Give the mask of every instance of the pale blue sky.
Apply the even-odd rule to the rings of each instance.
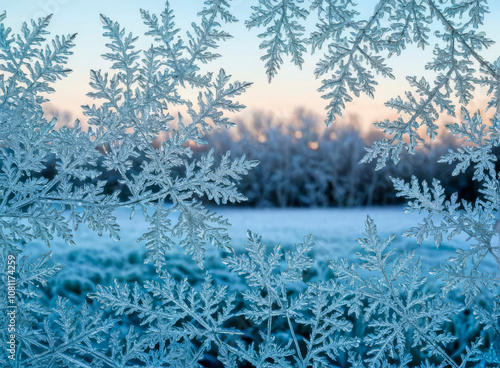
[[[19,31],[22,22],[51,13],[55,14],[49,30],[54,34],[78,33],[74,55],[70,58],[69,67],[75,71],[67,78],[55,84],[56,92],[50,96],[51,103],[54,107],[69,111],[77,117],[82,117],[79,106],[92,101],[84,95],[89,91],[89,69],[107,69],[110,65],[101,59],[100,55],[105,52],[105,40],[102,34],[102,25],[99,19],[100,12],[117,21],[129,31],[140,37],[140,45],[148,47],[152,40],[144,35],[146,28],[140,18],[139,9],[142,8],[158,14],[164,9],[164,2],[156,0],[135,1],[131,0],[89,0],[85,1],[73,0],[32,0],[8,1],[4,0],[0,8],[7,10],[6,24]],[[277,77],[269,85],[265,75],[263,62],[259,59],[263,52],[259,47],[258,30],[247,31],[243,24],[250,12],[249,1],[237,0],[233,2],[233,12],[240,19],[240,23],[224,27],[235,37],[223,45],[219,50],[223,57],[208,67],[213,70],[222,67],[236,79],[255,82],[253,86],[238,100],[248,106],[247,112],[239,116],[244,117],[256,110],[264,110],[279,118],[285,118],[291,115],[296,108],[303,107],[324,117],[324,107],[327,103],[316,90],[320,86],[320,82],[314,79],[313,72],[318,55],[306,58],[306,63],[302,71],[286,61]],[[379,89],[375,100],[363,97],[348,105],[346,114],[353,113],[360,115],[362,123],[369,123],[387,117],[388,111],[383,107],[383,102],[397,93],[402,93],[408,86],[404,78],[407,75],[425,75],[424,64],[430,59],[431,47],[424,52],[411,48],[402,56],[390,61],[397,79],[393,81],[381,79]],[[171,0],[170,3],[176,14],[177,24],[187,31],[197,12],[202,8],[203,0]],[[498,19],[500,19],[500,1],[490,1],[491,13],[487,17],[484,29],[490,37],[495,38],[498,33]],[[483,54],[490,61],[494,61],[500,54],[500,48],[498,44]],[[371,0],[359,0],[361,11],[370,13],[375,2]]]

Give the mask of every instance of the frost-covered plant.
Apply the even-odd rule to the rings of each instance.
[[[441,162],[456,163],[453,175],[457,175],[472,166],[474,173],[473,179],[479,181],[482,187],[480,191],[482,195],[474,204],[463,200],[459,201],[457,193],[453,193],[448,201],[439,181],[434,180],[431,187],[425,181],[421,185],[414,176],[409,184],[399,179],[394,179],[394,184],[399,196],[404,196],[408,201],[407,212],[423,212],[427,214],[422,223],[408,230],[404,235],[415,238],[420,245],[426,238],[432,238],[438,247],[445,238],[450,239],[462,233],[467,235],[470,248],[456,250],[456,256],[449,259],[446,264],[441,264],[434,272],[445,281],[444,287],[448,290],[458,288],[466,298],[466,303],[470,304],[474,297],[482,291],[482,286],[486,286],[491,291],[495,290],[500,280],[497,273],[490,273],[482,270],[481,263],[490,258],[500,269],[500,259],[498,237],[500,195],[498,189],[499,174],[495,167],[496,156],[492,154],[492,149],[500,144],[499,118],[496,114],[488,128],[478,112],[472,118],[466,110],[461,109],[464,121],[460,124],[450,124],[446,127],[454,134],[465,139],[465,143],[455,151],[451,151],[441,158]]]
[[[31,27],[24,23],[20,36],[14,37],[11,33],[11,29],[0,23],[0,40],[1,48],[0,57],[2,73],[0,80],[1,95],[0,116],[1,201],[0,206],[0,237],[4,250],[16,253],[20,251],[19,244],[37,238],[48,244],[55,233],[65,239],[68,243],[72,243],[69,221],[64,218],[65,204],[72,201],[68,198],[69,182],[74,178],[85,178],[96,174],[89,168],[83,167],[87,161],[91,165],[95,161],[97,152],[93,149],[88,149],[92,143],[89,137],[78,134],[78,125],[75,130],[54,130],[55,120],[48,122],[44,119],[41,104],[46,100],[41,93],[53,91],[50,83],[67,75],[70,70],[65,68],[66,61],[71,52],[75,35],[56,37],[50,46],[42,47],[50,17],[32,22]],[[40,175],[46,161],[57,144],[59,152],[58,174],[50,180]],[[113,220],[101,221],[103,216],[107,215],[104,210],[98,219],[94,214],[89,213],[86,218],[90,226],[95,226],[101,222],[109,225],[110,231],[115,225]],[[94,194],[95,199],[100,199],[96,186],[79,189],[81,199]],[[2,22],[6,15],[4,12],[0,18]],[[79,217],[73,216],[76,222]],[[52,205],[60,202],[59,206]]]

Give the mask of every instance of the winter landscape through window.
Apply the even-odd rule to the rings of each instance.
[[[45,14],[9,27],[9,11],[0,14],[0,214],[1,268],[0,309],[1,366],[14,367],[500,367],[500,168],[498,162],[500,135],[500,58],[489,59],[496,35],[483,32],[485,19],[499,15],[497,5],[484,0],[382,0],[374,2],[343,0],[209,0],[196,2],[197,17],[182,23],[175,17],[180,3],[167,1],[160,14],[143,8],[137,15],[147,30],[141,34],[105,14],[95,14],[102,24],[103,62],[90,70],[88,100],[81,102],[83,120],[60,124],[47,107],[59,81],[69,76],[77,34],[52,36],[48,29],[60,10],[73,4],[52,3],[56,15]],[[253,88],[252,81],[236,80],[218,48],[233,38],[229,31],[237,23],[257,37],[263,74],[271,85],[290,64],[302,68],[312,55],[317,59],[313,76],[327,112],[322,126],[315,115],[307,110],[279,119],[254,113],[253,124],[235,124],[245,107],[240,101]],[[379,87],[394,79],[409,90],[384,102],[394,117],[373,124],[381,133],[364,134],[347,125],[350,108],[360,96],[375,97]],[[245,226],[243,202],[258,206],[311,206],[311,229],[298,236],[286,224],[294,210],[263,210],[257,216],[277,219],[269,231],[287,239],[266,239],[255,231],[268,225],[264,220]],[[325,234],[320,223],[331,213],[360,230],[357,242],[346,233]],[[402,76],[392,67],[408,53],[425,60],[425,75]],[[408,220],[397,219],[397,234],[388,234],[386,208],[358,206],[400,203],[403,199]],[[248,12],[246,19],[236,19],[244,7]],[[365,224],[350,221],[361,213]]]

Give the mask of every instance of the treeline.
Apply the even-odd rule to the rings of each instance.
[[[298,112],[292,122],[280,125],[263,115],[255,115],[252,123],[240,124],[230,131],[220,130],[214,131],[207,139],[208,144],[197,152],[197,156],[212,146],[215,150],[215,157],[219,157],[229,150],[234,158],[245,154],[248,159],[257,160],[261,163],[243,178],[240,189],[249,199],[243,205],[266,207],[292,207],[296,206],[309,207],[346,207],[403,203],[402,199],[396,196],[390,177],[410,179],[413,174],[420,179],[431,181],[433,177],[440,179],[449,194],[456,192],[469,199],[473,198],[478,188],[474,187],[471,172],[457,176],[452,176],[453,166],[436,162],[449,150],[457,146],[458,142],[450,139],[424,146],[414,155],[404,154],[397,165],[390,164],[384,169],[375,171],[375,163],[367,164],[358,164],[366,152],[364,148],[368,146],[376,139],[380,139],[380,134],[374,130],[364,135],[353,124],[347,123],[326,128],[320,119]]]
[[[231,130],[216,130],[206,137],[207,144],[202,146],[191,145],[196,160],[211,148],[215,150],[214,155],[217,160],[230,150],[232,157],[246,156],[250,160],[257,160],[261,163],[243,178],[239,187],[249,200],[238,204],[244,206],[271,207],[346,207],[403,203],[402,199],[396,196],[390,177],[410,179],[413,174],[421,180],[431,181],[433,177],[440,179],[448,194],[458,191],[462,198],[473,200],[477,195],[478,189],[473,181],[471,170],[458,176],[452,176],[453,166],[436,162],[449,150],[456,147],[458,142],[448,139],[421,147],[415,155],[404,154],[397,165],[390,163],[383,170],[375,171],[375,164],[358,164],[365,153],[365,148],[381,136],[375,129],[363,135],[352,121],[326,128],[319,118],[298,112],[291,122],[277,123],[268,116],[261,114],[254,115],[252,121],[239,124]],[[116,172],[106,171],[101,162],[98,168],[102,173],[97,179],[106,181],[106,192],[120,191],[120,199],[126,200],[130,193],[119,183],[120,175]],[[55,175],[56,161],[54,156],[46,165],[42,175],[49,178]],[[132,174],[140,172],[144,155],[138,154],[130,170]]]

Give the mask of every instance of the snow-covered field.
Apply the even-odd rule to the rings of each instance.
[[[302,240],[304,236],[312,233],[316,244],[315,250],[322,256],[329,258],[344,257],[350,258],[357,246],[356,239],[361,236],[364,229],[364,222],[368,214],[375,220],[381,235],[397,234],[414,225],[422,216],[403,214],[403,206],[384,207],[337,208],[290,208],[282,209],[272,208],[264,209],[233,207],[219,207],[211,209],[229,220],[231,224],[229,231],[232,246],[237,249],[242,247],[246,241],[246,231],[250,230],[261,235],[268,245],[274,245],[280,243],[284,246],[290,246]],[[117,212],[118,221],[121,227],[120,234],[121,240],[118,242],[104,235],[101,238],[83,225],[75,234],[76,246],[68,246],[60,239],[55,239],[52,246],[53,256],[59,260],[76,252],[88,250],[92,250],[104,257],[114,253],[127,254],[144,251],[144,246],[135,241],[146,229],[146,225],[139,215],[129,221],[129,211],[120,208]],[[34,242],[28,246],[36,253],[47,249],[43,244]],[[414,243],[405,239],[403,243]],[[399,237],[396,242],[403,240]]]
[[[402,205],[390,207],[340,208],[309,209],[305,208],[283,209],[265,209],[226,207],[213,208],[221,215],[228,219],[232,225],[229,231],[232,240],[231,245],[237,250],[242,248],[246,241],[246,233],[248,229],[261,235],[267,246],[273,246],[280,243],[286,248],[302,240],[304,236],[312,233],[316,245],[314,257],[318,260],[346,258],[356,262],[356,253],[360,248],[356,239],[363,235],[365,216],[370,215],[375,221],[381,236],[397,235],[416,224],[422,216],[404,214]],[[79,229],[75,236],[76,246],[68,246],[60,240],[55,240],[52,247],[52,260],[67,265],[55,278],[50,288],[54,291],[60,292],[76,301],[86,293],[94,290],[96,284],[111,284],[114,278],[127,282],[144,280],[155,276],[154,267],[143,264],[146,249],[144,245],[136,242],[147,227],[138,215],[131,222],[127,210],[120,210],[117,214],[121,229],[121,241],[115,241],[106,236],[100,237],[86,228]],[[451,256],[457,245],[463,244],[464,238],[458,238],[451,241],[445,241],[438,250],[432,241],[427,241],[419,248],[415,240],[397,236],[393,243],[399,250],[417,250],[416,255],[422,258],[424,267],[433,266]],[[187,260],[178,249],[171,252],[168,257],[167,266],[179,276],[199,271],[193,261]],[[218,251],[212,247],[207,250],[207,267],[221,269]],[[33,255],[49,251],[44,244],[34,243],[29,245],[30,250]]]
[[[229,232],[235,247],[244,244],[246,239],[246,230],[249,229],[261,235],[268,245],[280,243],[286,246],[301,241],[304,236],[312,233],[316,245],[315,249],[318,254],[329,259],[338,258],[352,258],[355,250],[359,249],[356,239],[362,236],[367,215],[373,218],[378,227],[379,232],[384,235],[397,234],[408,228],[415,225],[415,221],[419,220],[422,216],[414,215],[405,215],[403,212],[404,206],[392,206],[388,207],[334,208],[291,208],[283,209],[223,208],[217,212],[227,218],[233,224]]]

